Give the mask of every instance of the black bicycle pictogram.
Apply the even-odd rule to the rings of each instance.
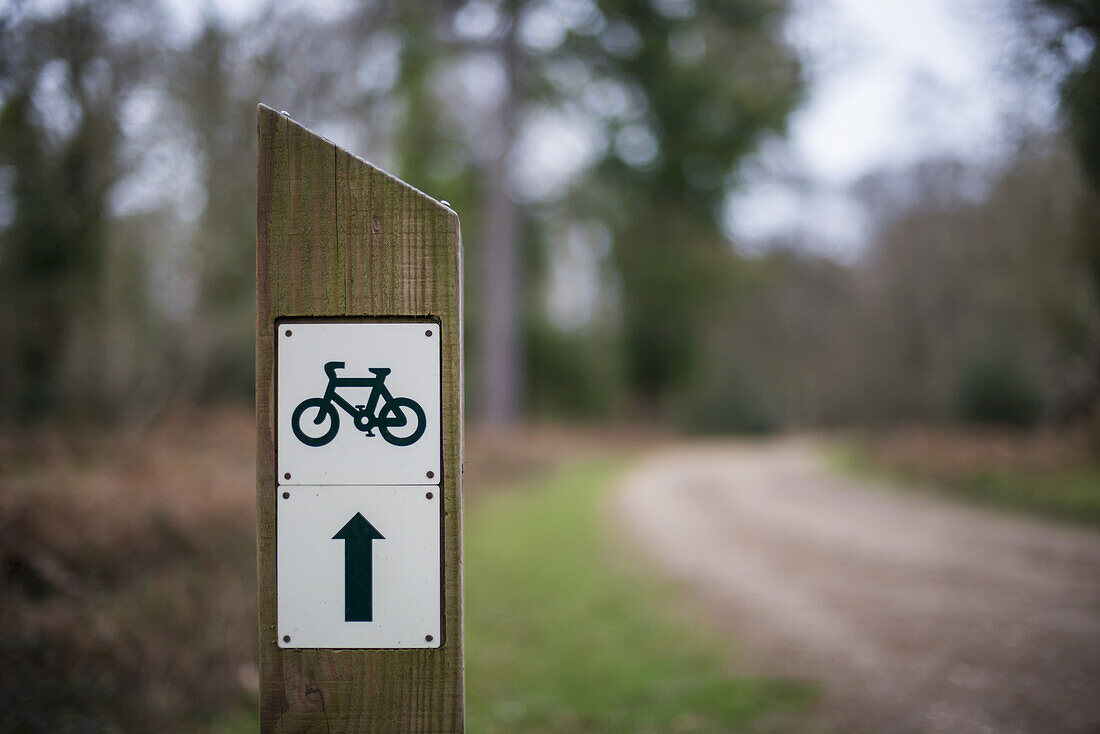
[[[344,368],[346,363],[333,361],[325,364],[324,370],[329,379],[324,395],[303,400],[293,411],[291,423],[294,434],[304,444],[314,447],[326,445],[336,436],[339,429],[338,405],[352,417],[355,428],[373,437],[372,429],[377,428],[380,435],[389,443],[396,446],[407,446],[413,444],[423,435],[426,425],[425,411],[418,403],[407,397],[393,397],[384,384],[385,378],[391,373],[391,368],[370,368],[373,377],[361,378],[341,378],[336,376],[336,371]],[[337,387],[370,387],[371,391],[366,405],[353,405],[337,393]],[[411,426],[411,431],[406,432],[399,430]],[[308,434],[304,428],[313,429]]]

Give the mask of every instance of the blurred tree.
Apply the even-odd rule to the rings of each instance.
[[[968,422],[1011,426],[1023,428],[1030,427],[1041,417],[1042,401],[1035,386],[1020,364],[1018,351],[999,347],[985,350],[968,366],[962,376],[957,398],[959,417]]]
[[[553,406],[557,394],[572,405],[632,393],[657,416],[698,370],[707,317],[737,283],[738,262],[716,222],[735,167],[763,132],[780,129],[798,94],[799,68],[775,30],[785,8],[780,0],[618,2],[611,0],[440,0],[422,4],[375,0],[323,13],[302,3],[268,4],[231,23],[215,12],[197,15],[197,29],[169,30],[158,5],[107,0],[64,4],[58,9],[14,5],[3,15],[0,79],[4,129],[0,183],[10,210],[0,260],[6,303],[24,307],[4,310],[3,409],[34,413],[78,395],[104,395],[104,378],[143,396],[183,391],[188,396],[249,395],[251,382],[252,238],[253,157],[254,102],[266,100],[426,189],[461,211],[471,266],[468,281],[473,402],[487,418],[506,423],[522,409],[525,394],[538,394],[538,406]],[[609,244],[592,262],[601,270],[596,287],[617,295],[587,300],[616,303],[588,326],[562,331],[543,306],[547,268],[553,267],[557,237],[574,225],[603,231]],[[523,370],[526,350],[555,355],[544,369]],[[122,334],[108,349],[97,327]],[[144,367],[123,363],[143,348]],[[84,387],[75,390],[74,373],[89,376]]]
[[[1094,185],[1100,187],[1100,50],[1096,47],[1100,41],[1100,4],[1094,0],[1039,0],[1053,11],[1060,22],[1046,26],[1057,34],[1043,39],[1051,51],[1060,55],[1064,70],[1062,97],[1073,142],[1080,158]]]
[[[1077,247],[1081,222],[1071,215],[1087,188],[1063,141],[1056,137],[1031,141],[1012,164],[988,180],[953,161],[925,162],[903,178],[894,173],[870,178],[861,185],[875,213],[873,245],[862,265],[863,314],[859,328],[865,339],[867,403],[885,419],[948,419],[956,415],[977,418],[991,393],[982,393],[978,383],[990,376],[994,360],[1003,360],[1004,380],[989,389],[1003,393],[1019,388],[1004,401],[1017,400],[1021,415],[1040,409],[1053,418],[1066,387],[1083,382],[1089,347],[1099,337],[1090,280]]]
[[[0,373],[0,414],[25,420],[43,417],[57,410],[62,402],[81,401],[95,412],[104,411],[110,365],[110,293],[104,285],[110,280],[106,198],[121,173],[119,111],[151,55],[141,36],[116,32],[132,9],[128,2],[72,2],[47,11],[12,4],[0,20],[0,168],[11,217],[3,226],[0,247]]]
[[[1092,185],[1092,193],[1082,198],[1075,213],[1079,223],[1079,241],[1085,265],[1092,278],[1096,314],[1100,317],[1100,47],[1100,3],[1095,0],[1039,0],[1040,6],[1053,12],[1056,23],[1033,23],[1045,56],[1056,56],[1062,76],[1062,107],[1079,161]],[[1067,416],[1091,416],[1097,440],[1100,444],[1100,336],[1090,346],[1087,359],[1091,367],[1091,379],[1064,395],[1062,412]]]
[[[628,387],[650,402],[682,389],[695,376],[703,342],[727,290],[735,285],[737,261],[716,225],[719,208],[727,194],[729,178],[741,157],[752,151],[763,132],[780,130],[800,91],[799,71],[790,54],[771,34],[782,8],[777,2],[653,3],[654,10],[628,13],[638,32],[638,51],[625,61],[626,86],[643,90],[646,110],[639,119],[620,126],[614,133],[613,151],[601,167],[601,177],[622,192],[615,198],[624,205],[618,219],[615,258],[623,286]]]
[[[364,3],[354,24],[345,19],[319,16],[303,6],[267,4],[252,17],[232,25],[215,12],[204,12],[195,33],[171,51],[157,122],[146,134],[181,141],[177,165],[190,160],[198,188],[197,206],[181,201],[175,216],[184,220],[178,249],[188,254],[194,272],[179,276],[192,278],[193,301],[180,320],[178,356],[171,388],[190,400],[251,399],[253,392],[254,264],[254,218],[248,215],[255,206],[255,108],[261,100],[327,126],[350,120],[356,130],[363,127],[382,133],[390,126],[374,119],[377,98],[348,76],[349,63],[373,51],[383,16],[378,3]]]
[[[245,214],[253,209],[255,197],[254,170],[246,164],[254,151],[255,101],[259,97],[260,79],[248,77],[237,65],[250,60],[239,58],[240,36],[225,27],[216,17],[208,16],[192,42],[178,54],[169,80],[177,103],[172,111],[179,116],[176,133],[192,141],[193,153],[199,163],[201,188],[204,193],[201,210],[190,229],[187,247],[198,259],[195,307],[186,330],[186,370],[181,378],[182,388],[191,395],[204,398],[249,397],[253,395],[254,261],[253,249],[254,221]]]
[[[614,226],[614,261],[621,288],[627,390],[639,397],[639,404],[658,408],[697,376],[700,355],[719,306],[730,304],[724,293],[737,286],[738,261],[718,225],[719,212],[740,158],[752,151],[763,133],[780,131],[800,92],[800,71],[791,51],[773,37],[784,7],[782,3],[754,0],[731,2],[665,2],[624,4],[607,13],[608,23],[597,36],[570,38],[564,46],[590,61],[585,104],[603,124],[608,145],[594,167],[591,184],[576,193],[582,208],[600,212]]]
[[[522,323],[536,324],[527,317],[538,274],[525,264],[524,243],[547,219],[539,213],[551,211],[576,218],[592,217],[612,223],[614,262],[622,292],[628,389],[645,391],[647,404],[684,382],[693,370],[707,299],[726,286],[734,261],[716,222],[731,170],[764,131],[779,129],[796,98],[799,74],[791,53],[770,32],[784,7],[770,1],[617,3],[516,0],[501,3],[479,1],[439,4],[432,18],[420,17],[412,28],[435,29],[438,44],[425,59],[421,33],[406,32],[403,85],[406,136],[431,125],[438,133],[402,147],[423,161],[442,158],[441,149],[460,144],[477,197],[472,222],[464,218],[466,239],[475,255],[474,292],[481,295],[473,310],[480,375],[473,388],[482,417],[501,422],[513,419],[521,406]],[[579,169],[558,186],[522,181],[522,157],[554,143],[531,139],[538,135],[562,138],[569,128],[582,130],[589,142]],[[481,103],[443,88],[444,83],[478,84],[491,87]],[[434,84],[435,109],[424,106],[422,88]],[[430,122],[465,117],[458,126]],[[416,181],[407,165],[397,170]]]
[[[541,258],[529,256],[547,223],[562,216],[612,222],[615,266],[622,289],[626,360],[631,390],[645,390],[647,403],[686,381],[702,334],[698,327],[708,298],[726,286],[735,263],[717,223],[718,208],[728,188],[730,173],[764,131],[779,129],[796,99],[800,76],[792,54],[773,34],[785,5],[773,0],[632,3],[552,0],[440,1],[411,8],[395,3],[365,3],[347,28],[359,38],[355,57],[367,69],[380,37],[396,44],[397,83],[390,92],[395,171],[401,176],[457,203],[470,253],[472,362],[480,373],[470,386],[478,416],[502,423],[515,419],[523,403],[524,344],[543,343],[523,337],[524,323],[541,334],[553,326],[531,318]],[[530,159],[576,141],[583,149],[573,164],[539,161],[552,181],[529,179]]]

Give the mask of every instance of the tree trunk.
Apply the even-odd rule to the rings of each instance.
[[[498,120],[500,148],[487,173],[487,215],[481,262],[483,323],[481,366],[481,420],[493,425],[504,425],[514,422],[520,413],[522,361],[520,341],[520,315],[519,284],[522,276],[518,208],[509,194],[509,155],[513,146],[516,117],[515,66],[516,55],[512,33],[508,32],[500,43],[508,74],[508,95],[500,104]]]

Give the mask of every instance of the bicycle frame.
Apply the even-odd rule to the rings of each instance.
[[[325,364],[324,370],[329,379],[323,399],[339,406],[358,423],[358,418],[367,417],[366,428],[360,428],[370,435],[370,431],[380,423],[376,410],[381,399],[383,406],[394,398],[384,384],[385,378],[392,371],[388,368],[373,368],[369,370],[375,376],[368,378],[341,378],[336,376],[336,371],[345,367],[345,362],[330,362]],[[370,387],[371,391],[366,404],[361,411],[336,392],[338,387]]]

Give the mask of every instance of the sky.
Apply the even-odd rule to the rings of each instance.
[[[990,154],[990,137],[1002,108],[996,97],[1005,91],[996,74],[999,62],[997,31],[989,8],[973,0],[827,0],[827,5],[819,2],[801,9],[791,23],[790,34],[808,57],[811,72],[817,74],[807,106],[796,114],[791,128],[794,147],[804,158],[812,174],[828,183],[850,183],[869,169],[917,159],[931,151]]]
[[[784,31],[807,65],[810,85],[805,103],[791,116],[787,138],[768,141],[744,170],[742,191],[730,199],[724,224],[739,247],[751,251],[769,239],[794,234],[809,248],[847,260],[858,254],[867,236],[867,216],[848,189],[868,173],[901,169],[929,157],[950,156],[978,165],[995,166],[1009,149],[1011,125],[1025,119],[1041,126],[1054,121],[1057,101],[1053,88],[1022,87],[1011,78],[1015,29],[1004,9],[1007,3],[987,0],[800,0]]]

